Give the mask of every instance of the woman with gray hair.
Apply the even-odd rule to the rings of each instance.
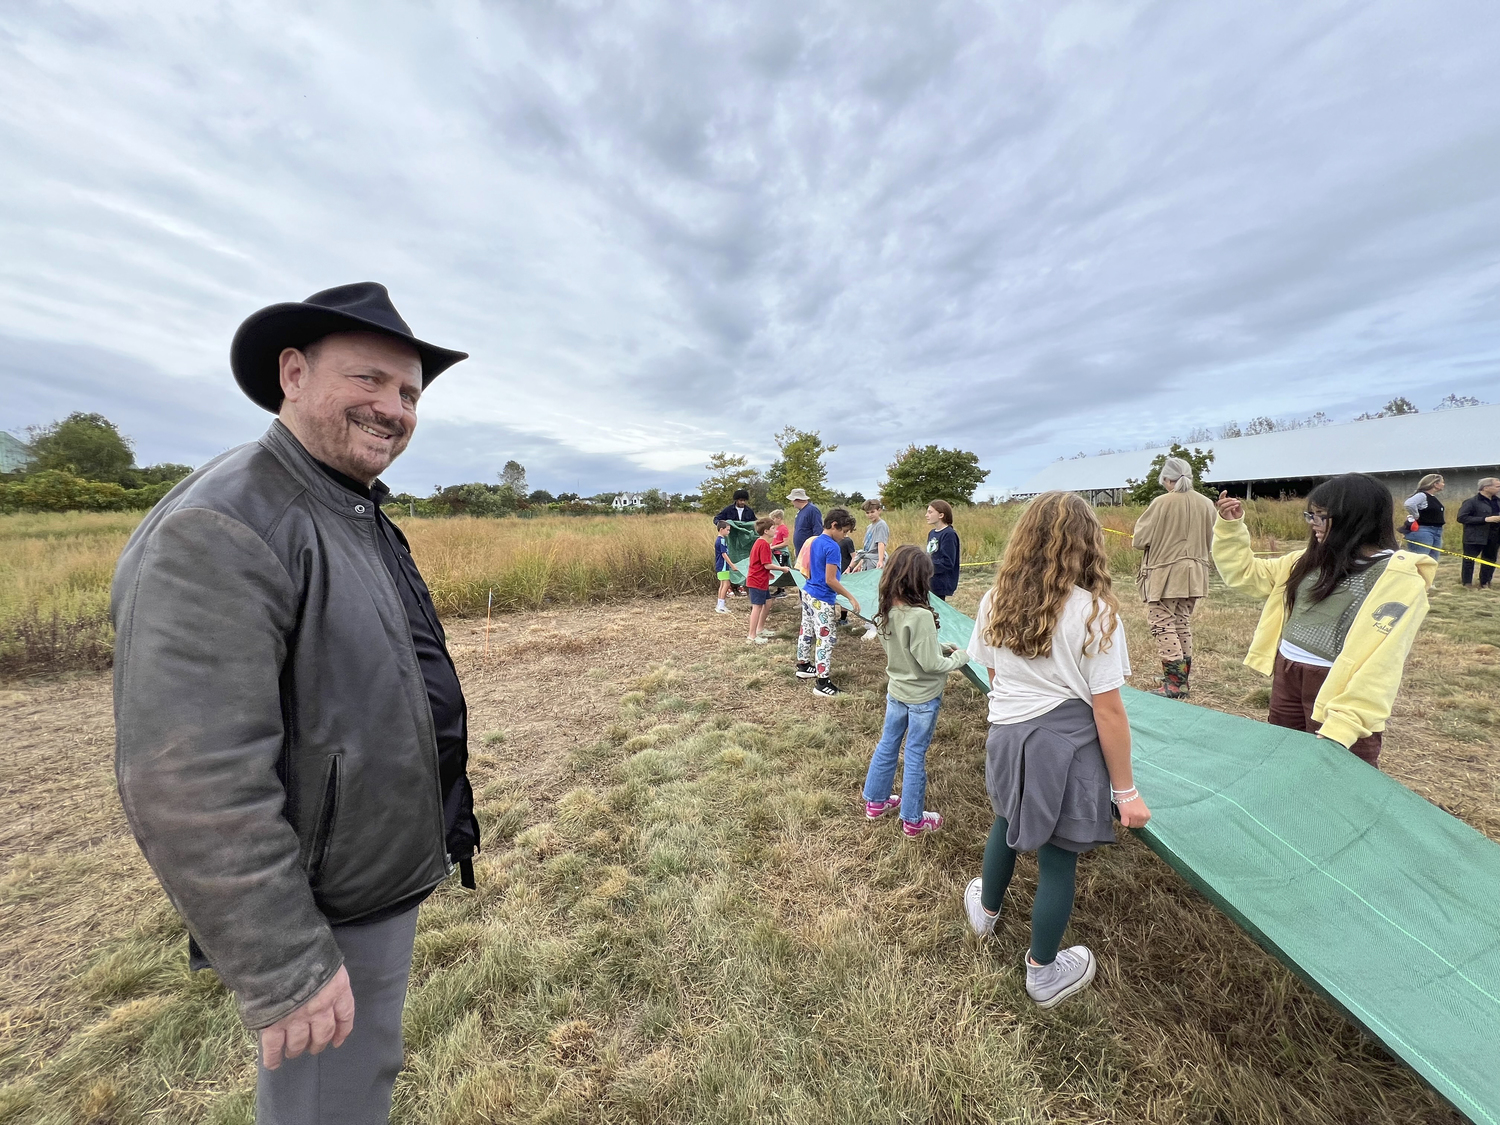
[[[1155,498],[1136,522],[1131,545],[1144,552],[1137,585],[1147,608],[1148,623],[1163,667],[1163,683],[1153,693],[1174,699],[1188,696],[1193,650],[1190,620],[1199,601],[1207,594],[1215,509],[1213,502],[1193,488],[1192,466],[1183,458],[1166,457],[1157,479],[1167,493]]]

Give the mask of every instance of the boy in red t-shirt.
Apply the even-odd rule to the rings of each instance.
[[[748,561],[746,586],[751,606],[748,635],[745,643],[765,644],[769,639],[761,633],[769,631],[762,628],[768,612],[768,602],[771,571],[786,569],[773,561],[771,541],[774,524],[770,518],[760,518],[754,523],[757,537],[752,546]]]

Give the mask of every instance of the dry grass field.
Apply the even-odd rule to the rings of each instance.
[[[712,528],[702,516],[678,515],[518,519],[398,519],[411,540],[440,612],[446,616],[482,614],[491,600],[499,612],[671,596],[712,589]],[[0,516],[0,678],[109,667],[113,634],[108,621],[108,590],[115,561],[141,513],[68,513]],[[992,560],[999,555],[1019,508],[1012,505],[963,511],[960,523],[966,563]],[[1249,518],[1256,535],[1303,536],[1296,503],[1260,502],[1253,505]],[[927,529],[916,510],[890,513],[895,542],[924,542]],[[1124,575],[1136,559],[1123,535],[1108,536],[1114,566]],[[1122,532],[1131,526],[1139,508],[1101,509],[1106,526]]]
[[[989,818],[982,773],[983,699],[958,677],[951,682],[931,756],[928,804],[949,818],[944,832],[914,844],[858,815],[858,791],[884,708],[880,646],[842,639],[834,661],[846,698],[818,701],[792,675],[790,608],[774,608],[777,644],[743,646],[743,601],[725,618],[698,594],[498,614],[487,646],[483,618],[449,616],[450,637],[471,707],[473,774],[485,836],[476,893],[447,886],[423,908],[406,1025],[408,1064],[396,1091],[398,1122],[940,1122],[1449,1123],[1461,1118],[1253,944],[1129,834],[1084,861],[1071,939],[1089,942],[1102,958],[1097,986],[1050,1014],[1025,999],[1021,967],[1034,866],[1023,865],[996,940],[982,945],[965,932],[958,896],[979,865]],[[7,746],[0,819],[0,1123],[250,1122],[252,1045],[213,975],[188,973],[184,934],[129,838],[114,795],[108,675],[79,671],[9,681],[0,691]],[[1457,568],[1447,561],[1385,744],[1390,774],[1498,841],[1500,594],[1457,590]],[[1241,665],[1258,606],[1217,588],[1201,615],[1194,702],[1262,719],[1267,682]],[[480,520],[409,529],[435,589],[488,588],[495,570],[453,548]],[[1149,686],[1152,666],[1143,615],[1123,584],[1137,686]],[[968,576],[955,601],[971,612],[986,579]],[[128,528],[99,526],[93,551]],[[969,557],[987,544],[976,519]],[[695,523],[681,532],[707,550]]]

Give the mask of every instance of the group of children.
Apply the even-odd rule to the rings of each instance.
[[[985,781],[994,815],[979,876],[968,882],[962,906],[972,931],[982,939],[993,934],[1019,853],[1036,852],[1039,871],[1025,965],[1027,995],[1048,1009],[1090,984],[1098,962],[1086,946],[1061,947],[1073,905],[1078,855],[1114,840],[1113,816],[1129,829],[1144,826],[1152,815],[1133,780],[1130,729],[1120,691],[1131,673],[1123,624],[1109,574],[1103,529],[1091,506],[1075,493],[1050,492],[1031,500],[1019,519],[978,611],[967,650],[939,643],[942,600],[956,588],[957,548],[950,507],[937,501],[927,510],[933,527],[926,552],[911,544],[874,552],[882,571],[873,623],[887,657],[887,712],[863,785],[865,817],[876,821],[896,811],[904,837],[917,839],[942,827],[942,816],[925,808],[926,762],[948,675],[974,661],[985,668],[989,681]],[[1317,486],[1307,498],[1308,545],[1276,560],[1255,557],[1241,502],[1221,494],[1213,533],[1212,560],[1228,586],[1266,598],[1246,664],[1272,677],[1271,722],[1316,734],[1375,764],[1409,650],[1424,616],[1435,565],[1425,556],[1397,549],[1392,498],[1380,481],[1348,473]],[[817,536],[809,538],[797,671],[828,695],[834,598],[844,593],[839,538],[853,528],[853,518],[842,508],[831,510]],[[904,743],[902,792],[892,791]],[[940,587],[936,561],[953,559]]]
[[[857,524],[846,508],[834,508],[825,518],[803,489],[796,489],[786,498],[797,507],[796,531],[790,533],[781,508],[754,522],[756,536],[747,565],[745,589],[752,606],[746,643],[766,643],[773,634],[765,625],[769,601],[785,592],[770,593],[776,573],[790,574],[794,568],[804,576],[800,598],[802,617],[798,644],[797,677],[814,680],[813,694],[827,698],[841,694],[829,675],[838,626],[848,622],[848,609],[835,602],[840,594],[861,610],[839,581],[844,574],[885,568],[889,553],[890,531],[879,500],[867,500],[862,506],[868,522],[861,547],[856,548],[852,536]],[[944,601],[956,591],[960,569],[961,540],[953,527],[953,508],[940,498],[929,503],[925,515],[930,528],[925,550],[932,565],[931,592]],[[719,583],[716,612],[729,613],[727,599],[739,593],[728,551],[728,528],[731,520],[749,521],[756,518],[748,505],[748,490],[736,490],[732,504],[715,517],[715,570]],[[873,622],[863,629],[867,641],[878,636]],[[795,563],[784,546],[791,537]]]

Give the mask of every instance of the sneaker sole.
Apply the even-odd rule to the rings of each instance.
[[[1097,967],[1097,960],[1091,953],[1088,967],[1085,973],[1079,980],[1068,986],[1052,997],[1044,1001],[1033,1000],[1037,1007],[1044,1010],[1052,1008],[1086,988],[1095,978]]]
[[[796,678],[803,679],[816,679],[816,673],[811,671],[804,672],[804,671],[799,670],[795,672]]]

